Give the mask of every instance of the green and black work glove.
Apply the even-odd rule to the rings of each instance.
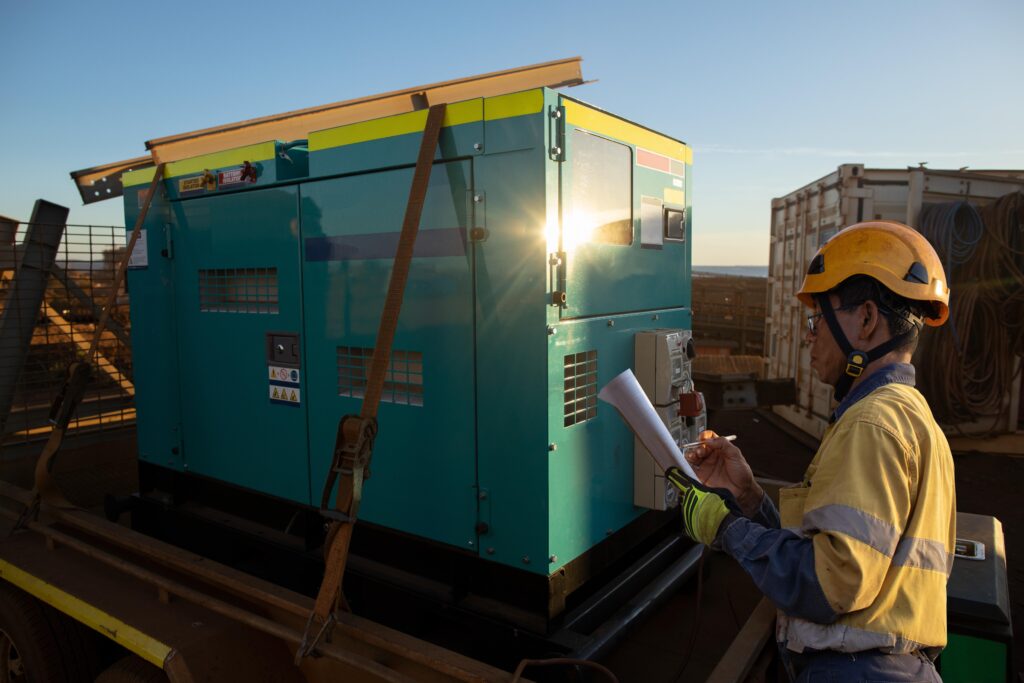
[[[722,523],[731,512],[729,502],[735,506],[730,493],[723,491],[721,496],[716,491],[704,488],[685,475],[679,468],[673,467],[666,471],[667,478],[680,490],[679,505],[683,519],[685,531],[693,540],[709,546],[713,544]]]

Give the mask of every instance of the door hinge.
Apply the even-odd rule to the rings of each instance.
[[[174,259],[174,247],[172,233],[170,224],[165,224],[164,234],[165,236],[165,247],[161,251],[161,256],[168,259]]]
[[[549,254],[549,281],[553,290],[551,296],[550,305],[561,307],[565,307],[567,302],[566,289],[566,277],[565,273],[567,253],[559,251]]]
[[[468,190],[467,192],[471,227],[468,232],[469,242],[480,242],[487,240],[488,232],[486,226],[486,192],[482,190]]]
[[[491,515],[490,494],[489,490],[484,488],[478,488],[477,493],[478,504],[477,517],[477,522],[474,529],[477,538],[490,532]],[[484,544],[480,542],[481,547]],[[493,553],[493,549],[489,552]]]
[[[561,106],[553,106],[549,108],[549,137],[551,144],[549,151],[549,158],[554,161],[562,163],[565,159],[565,109]]]

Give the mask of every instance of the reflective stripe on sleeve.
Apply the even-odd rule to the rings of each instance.
[[[899,566],[912,567],[939,572],[947,575],[951,572],[954,556],[948,553],[944,544],[934,540],[909,537],[900,540],[893,556],[893,564]]]
[[[893,525],[865,512],[849,506],[836,504],[823,506],[804,513],[802,528],[804,534],[814,531],[830,531],[844,534],[873,548],[887,557],[892,557],[900,538],[900,531]]]

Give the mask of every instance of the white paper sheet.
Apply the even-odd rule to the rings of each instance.
[[[605,385],[598,394],[598,398],[614,406],[632,430],[663,469],[678,467],[688,476],[699,481],[697,475],[681,453],[674,439],[660,418],[631,370],[627,369]]]

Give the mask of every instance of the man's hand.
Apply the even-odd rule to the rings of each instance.
[[[700,434],[701,445],[687,450],[685,457],[692,466],[703,484],[711,488],[724,488],[734,495],[745,516],[750,517],[754,515],[761,503],[764,493],[755,480],[751,470],[740,450],[732,442],[720,437],[713,431],[707,430]]]
[[[683,519],[685,531],[693,540],[709,546],[714,542],[721,524],[729,512],[724,500],[715,493],[700,490],[675,466],[666,471],[666,476],[680,491],[679,504]]]

